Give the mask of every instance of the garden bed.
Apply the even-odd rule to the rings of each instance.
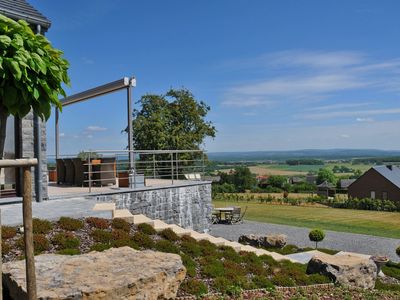
[[[198,242],[189,236],[178,237],[172,230],[167,229],[158,233],[148,224],[132,225],[121,219],[110,220],[97,218],[73,219],[64,217],[55,223],[44,220],[34,219],[34,238],[35,254],[46,253],[56,253],[70,255],[85,253],[95,250],[100,251],[114,247],[128,246],[138,250],[150,249],[163,252],[179,254],[187,270],[187,275],[178,292],[178,296],[198,296],[210,293],[220,293],[224,295],[236,295],[244,290],[265,289],[264,293],[269,293],[277,287],[287,287],[306,286],[331,282],[327,277],[318,274],[306,275],[306,265],[298,264],[287,261],[277,262],[267,255],[257,256],[253,253],[245,252],[236,253],[231,247],[224,246],[218,247],[207,241]],[[23,259],[23,249],[22,234],[18,232],[18,228],[3,226],[3,262]]]

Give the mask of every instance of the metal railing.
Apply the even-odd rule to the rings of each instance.
[[[126,150],[88,150],[72,155],[63,155],[56,159],[51,156],[48,157],[49,173],[50,181],[54,181],[61,186],[79,186],[88,188],[88,192],[92,192],[93,188],[98,187],[112,186],[122,188],[135,188],[152,185],[172,185],[180,183],[184,180],[202,180],[205,170],[205,163],[206,159],[205,152],[200,150],[136,150],[132,151]]]

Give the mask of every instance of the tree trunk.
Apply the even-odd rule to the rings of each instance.
[[[8,114],[5,109],[1,104],[0,107],[0,159],[4,159],[4,151],[6,136],[6,131]]]

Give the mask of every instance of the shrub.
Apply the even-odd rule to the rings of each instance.
[[[400,263],[396,263],[389,261],[386,265],[382,267],[382,270],[385,275],[388,276],[395,278],[399,280],[400,280]]]
[[[225,271],[226,274],[225,275],[226,278],[231,279],[237,276],[242,275],[246,275],[247,273],[247,272],[246,268],[242,265],[229,260],[224,259],[223,264]]]
[[[400,258],[400,246],[396,248],[396,253]]]
[[[116,218],[114,219],[113,219],[111,224],[112,228],[122,230],[128,232],[130,232],[131,227],[129,223],[125,220],[120,218]]]
[[[95,243],[97,244],[93,244],[90,248],[90,251],[96,251],[101,252],[103,251],[111,248],[111,245],[109,244],[99,243]]]
[[[52,238],[52,242],[53,244],[58,246],[60,250],[61,249],[74,249],[78,248],[80,244],[80,240],[74,237],[71,233],[65,232],[60,232],[62,233],[58,233]]]
[[[112,233],[104,230],[99,229],[95,229],[91,234],[92,238],[97,242],[108,244],[112,241],[113,237]]]
[[[219,248],[221,256],[225,258],[226,259],[232,260],[232,261],[240,263],[242,260],[242,258],[232,247],[228,246],[220,246]]]
[[[320,229],[314,229],[310,231],[309,236],[310,241],[312,241],[316,243],[316,249],[319,241],[320,243],[325,237],[325,232]]]
[[[142,232],[136,232],[133,237],[133,240],[139,247],[147,249],[154,247],[154,242],[150,236]]]
[[[3,241],[2,242],[2,256],[4,256],[10,253],[11,249],[11,247],[7,242]]]
[[[203,259],[200,261],[201,267],[201,271],[205,276],[213,278],[225,276],[225,270],[224,265],[220,260],[214,259]]]
[[[181,241],[185,241],[195,243],[197,243],[196,239],[195,239],[189,235],[184,235],[181,237]]]
[[[117,248],[127,246],[137,250],[141,249],[140,248],[133,240],[127,239],[119,239],[121,240],[117,240],[113,241],[112,246]]]
[[[86,221],[89,225],[98,229],[107,229],[109,226],[109,221],[105,219],[101,218],[93,217],[89,217],[85,219],[87,220]]]
[[[68,217],[61,217],[58,222],[58,225],[63,229],[69,231],[75,231],[83,228],[84,225],[82,221],[81,220]]]
[[[214,289],[221,293],[226,294],[229,289],[231,286],[231,282],[227,279],[224,277],[218,277],[216,278],[215,278],[212,285]]]
[[[57,254],[66,255],[78,255],[80,254],[80,250],[78,249],[62,249],[58,251]]]
[[[273,277],[272,278],[272,283],[275,285],[285,287],[295,286],[295,283],[291,278],[284,274],[278,274]]]
[[[37,218],[33,218],[33,233],[36,234],[46,234],[51,231],[53,227],[50,221],[46,220],[39,219]]]
[[[202,281],[194,279],[188,279],[181,284],[180,289],[186,293],[197,296],[200,296],[208,293],[208,289],[207,287]]]
[[[1,235],[2,239],[9,239],[15,237],[17,232],[16,228],[9,226],[1,226]]]
[[[202,253],[201,248],[197,243],[198,242],[182,241],[181,246],[181,251],[188,255],[192,257],[199,257],[201,254]]]
[[[196,264],[194,260],[189,256],[185,254],[181,254],[180,257],[181,255],[182,262],[185,267],[187,271],[187,275],[190,277],[195,277],[196,275]]]
[[[46,235],[40,234],[34,234],[33,237],[33,241],[35,254],[40,254],[40,253],[49,249],[49,242],[45,236]],[[26,249],[25,248],[24,240],[23,235],[18,241],[17,239],[16,245],[22,250]]]
[[[159,235],[167,240],[174,242],[175,241],[179,240],[179,237],[172,229],[168,228],[163,230],[159,233]]]
[[[202,255],[205,256],[216,256],[217,252],[217,246],[209,241],[205,240],[202,240],[198,242],[199,247],[200,245]]]
[[[114,229],[112,232],[112,237],[114,241],[119,240],[130,240],[130,236],[129,233],[121,229]]]
[[[137,226],[137,229],[141,232],[148,235],[155,235],[157,232],[151,225],[146,223],[142,223]]]
[[[274,286],[270,280],[267,277],[263,276],[255,275],[252,280],[255,285],[258,287],[256,288],[261,288],[272,289]]]
[[[158,251],[169,253],[179,253],[179,251],[178,247],[171,242],[167,240],[160,240],[156,242],[154,248]]]
[[[400,292],[400,285],[398,284],[387,284],[383,282],[379,279],[377,279],[375,285],[375,289],[380,290],[389,291],[393,291]]]
[[[329,283],[332,281],[329,278],[323,275],[319,274],[310,274],[312,275],[308,275],[309,279],[309,284],[320,284]]]

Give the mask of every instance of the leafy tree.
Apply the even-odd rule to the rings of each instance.
[[[237,191],[240,192],[251,189],[256,185],[256,178],[254,174],[252,174],[249,168],[242,166],[240,166],[235,168],[232,172],[228,173],[222,173],[220,174],[221,178],[221,184],[230,184],[234,185]]]
[[[319,241],[320,242],[325,238],[325,234],[323,230],[319,229],[314,229],[310,231],[309,236],[310,241],[312,241],[316,243],[316,249]]]
[[[277,175],[271,175],[268,179],[268,183],[273,187],[279,188],[283,188],[284,184],[287,183],[287,180],[285,176]]]
[[[317,184],[320,184],[326,181],[334,185],[336,184],[337,179],[334,173],[329,169],[325,168],[320,168],[317,175]]]
[[[59,50],[55,49],[45,37],[41,35],[35,35],[32,30],[26,22],[21,20],[17,22],[10,19],[0,14],[0,76],[2,79],[0,85],[0,158],[3,158],[6,133],[7,118],[11,115],[20,117],[24,117],[31,110],[43,120],[47,120],[50,116],[52,104],[56,106],[61,110],[61,104],[58,99],[60,94],[66,96],[61,84],[69,84],[69,79],[67,72],[69,65],[67,61],[62,57],[63,53]]]
[[[181,89],[170,89],[166,94],[162,95],[149,94],[142,96],[138,102],[141,108],[134,110],[133,121],[133,145],[135,149],[146,150],[199,150],[206,137],[215,137],[216,130],[212,123],[205,119],[211,108],[202,101],[198,101],[189,90],[183,88]],[[191,160],[198,159],[197,154],[184,153],[186,154],[179,154],[179,160]],[[158,155],[156,160],[167,160],[171,158],[169,157]],[[153,159],[148,156],[144,156],[140,158],[143,161]],[[186,167],[182,163],[180,167]]]
[[[356,169],[351,177],[353,179],[358,179],[363,173],[360,169]]]

